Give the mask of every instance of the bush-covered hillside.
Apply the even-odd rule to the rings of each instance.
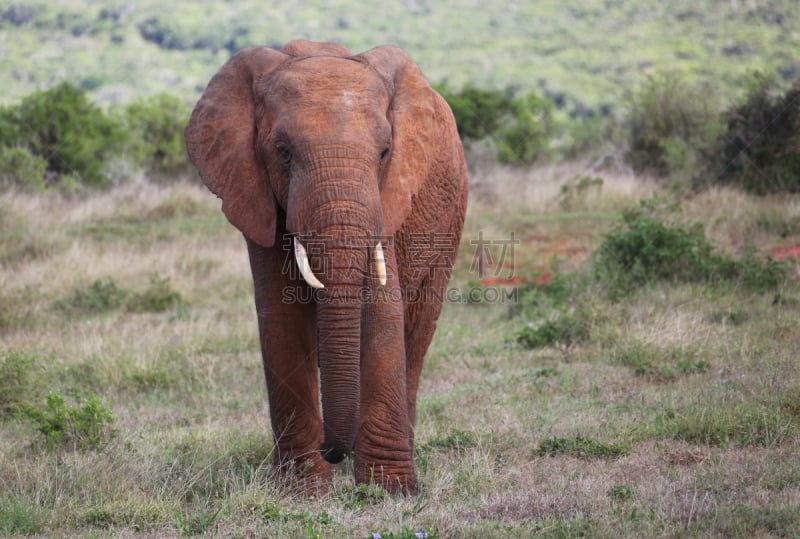
[[[297,4],[271,1],[201,2],[177,0],[166,5],[155,0],[98,2],[91,0],[28,1],[6,0],[0,3],[0,82],[4,90],[0,100],[9,103],[37,88],[53,86],[65,79],[88,91],[101,102],[128,102],[132,97],[170,91],[191,101],[230,52],[249,45],[278,45],[295,38],[339,41],[358,52],[386,42],[406,48],[433,81],[460,88],[467,81],[482,87],[516,86],[536,90],[557,102],[566,102],[568,111],[577,116],[617,108],[618,102],[650,70],[684,71],[692,82],[703,81],[725,95],[740,93],[745,72],[758,67],[791,80],[800,70],[795,48],[800,19],[794,0],[640,0],[539,0],[524,2],[501,0],[495,2],[408,0],[380,3],[351,0],[309,0],[298,10]]]

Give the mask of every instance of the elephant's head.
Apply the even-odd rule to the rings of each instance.
[[[189,154],[206,185],[222,199],[222,208],[229,221],[253,242],[268,248],[276,244],[276,229],[295,235],[294,247],[298,266],[309,285],[319,289],[318,347],[329,460],[336,460],[352,446],[358,412],[362,288],[386,282],[380,238],[393,236],[411,210],[413,198],[437,161],[441,137],[436,127],[449,111],[440,96],[433,91],[411,59],[398,48],[380,47],[354,57],[344,46],[295,41],[280,51],[259,47],[239,51],[215,74],[193,112],[186,133]],[[307,268],[321,266],[314,256],[310,265],[300,240],[313,235],[325,258],[325,271],[315,276]]]

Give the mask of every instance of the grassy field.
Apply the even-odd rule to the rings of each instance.
[[[416,463],[422,494],[417,498],[393,498],[374,488],[354,488],[347,462],[336,472],[334,490],[323,500],[305,499],[275,485],[270,478],[271,437],[243,239],[224,219],[213,196],[194,184],[154,185],[142,180],[78,198],[5,192],[0,203],[0,535],[77,536],[374,537],[412,538],[419,531],[431,537],[795,537],[800,529],[800,305],[795,262],[788,283],[764,294],[725,284],[654,282],[616,299],[596,284],[567,301],[585,316],[581,340],[532,350],[518,344],[518,332],[540,324],[548,311],[523,294],[512,299],[485,286],[468,302],[447,303],[424,371],[419,404]],[[660,192],[655,185],[623,175],[591,172],[603,181],[579,188],[573,178],[587,173],[578,163],[523,171],[490,168],[474,173],[471,207],[452,288],[468,292],[481,278],[471,270],[477,237],[495,240],[492,250],[515,233],[513,272],[517,283],[586,273],[594,251],[619,222],[620,212]],[[729,190],[695,196],[668,214],[673,223],[701,222],[707,236],[727,254],[751,243],[762,253],[800,243],[800,197],[754,198]],[[495,274],[489,263],[484,283]]]
[[[127,103],[131,98],[166,90],[194,101],[214,72],[234,50],[251,45],[279,45],[296,38],[341,42],[358,52],[383,44],[399,45],[412,55],[432,81],[458,87],[467,81],[486,87],[535,89],[565,103],[566,111],[581,114],[602,108],[615,111],[646,74],[656,71],[677,71],[725,98],[740,97],[747,72],[759,68],[791,80],[800,74],[795,48],[800,21],[794,0],[694,0],[664,1],[554,0],[477,2],[473,0],[408,0],[379,4],[357,0],[310,0],[299,10],[293,4],[249,0],[233,2],[172,2],[168,11],[156,0],[129,2],[101,2],[94,0],[18,1],[0,1],[0,81],[4,90],[0,102],[8,103],[38,88],[53,86],[65,79],[90,91],[100,103]]]

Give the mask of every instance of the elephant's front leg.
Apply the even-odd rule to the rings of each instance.
[[[331,481],[331,465],[322,458],[319,450],[323,437],[323,432],[319,401],[316,340],[316,312],[314,303],[309,301],[307,285],[282,272],[285,253],[279,246],[267,249],[248,241],[248,248],[253,276],[260,337],[274,441],[273,463],[278,476],[299,481],[308,494],[326,493]]]
[[[355,473],[357,483],[373,482],[381,485],[389,491],[415,494],[417,490],[413,466],[413,451],[409,436],[410,422],[408,416],[404,338],[404,315],[403,302],[399,284],[394,247],[390,245],[385,250],[387,281],[385,286],[376,285],[377,278],[374,274],[370,275],[371,286],[363,310],[362,328],[360,417],[355,446]]]

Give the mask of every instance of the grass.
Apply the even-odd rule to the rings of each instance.
[[[407,50],[433,81],[459,86],[468,81],[484,87],[519,87],[537,90],[565,103],[566,113],[622,111],[621,102],[646,72],[665,70],[685,73],[694,81],[706,84],[712,92],[732,98],[740,94],[746,72],[759,69],[797,77],[792,34],[799,20],[792,0],[751,3],[725,0],[681,1],[667,4],[654,0],[608,4],[602,0],[563,2],[545,0],[523,3],[504,1],[478,6],[470,0],[441,3],[404,2],[384,5],[377,11],[370,2],[345,0],[332,5],[321,0],[306,2],[304,9],[279,5],[264,6],[253,0],[233,4],[174,2],[168,13],[154,0],[139,1],[132,7],[81,0],[39,1],[15,4],[30,9],[32,18],[12,24],[11,3],[3,7],[2,31],[8,36],[0,63],[5,101],[10,101],[43,86],[48,87],[67,77],[103,103],[124,103],[141,95],[167,90],[192,101],[232,50],[251,45],[280,45],[294,38],[341,42],[360,52],[381,44],[395,44]],[[161,35],[162,47],[152,37],[147,41],[148,28]]]
[[[589,167],[574,163],[525,171],[488,167],[474,174],[475,189],[452,287],[484,290],[480,276],[470,272],[475,238],[519,238],[511,268],[528,292],[446,304],[423,374],[418,407],[416,466],[422,491],[418,498],[395,498],[372,486],[354,486],[348,460],[336,469],[332,493],[323,500],[306,499],[272,481],[271,439],[246,252],[240,235],[224,221],[215,198],[196,184],[155,185],[129,182],[106,192],[69,196],[0,193],[3,259],[0,268],[0,534],[49,536],[146,535],[161,536],[380,537],[492,537],[793,536],[800,512],[800,368],[796,360],[800,313],[795,264],[788,287],[769,292],[705,282],[653,281],[613,298],[598,283],[570,292],[570,276],[586,272],[592,253],[619,222],[620,212],[660,189],[623,173],[589,171],[601,179],[565,205],[563,199]],[[730,257],[755,238],[759,251],[800,242],[796,197],[757,199],[727,190],[683,200],[678,220],[701,223],[708,239]],[[557,310],[580,315],[581,337],[566,346],[557,339],[529,349],[516,343],[516,334]],[[49,443],[44,430],[72,418],[63,442]],[[535,284],[546,274],[562,288]],[[496,262],[501,243],[489,244]],[[107,302],[122,290],[119,303]],[[26,242],[43,247],[25,251]]]

